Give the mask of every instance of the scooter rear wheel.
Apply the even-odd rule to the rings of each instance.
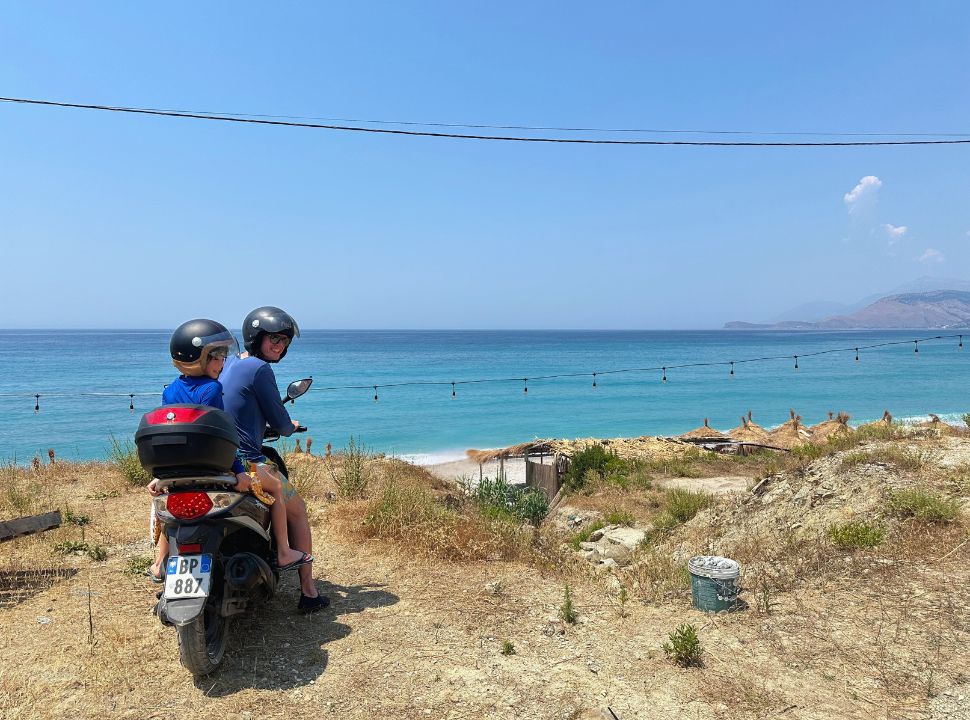
[[[210,596],[202,613],[189,624],[177,627],[180,661],[194,676],[202,676],[210,674],[218,668],[224,656],[227,635],[226,630],[228,619],[222,616],[217,605]]]

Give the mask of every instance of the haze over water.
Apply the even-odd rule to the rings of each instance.
[[[541,437],[613,437],[680,433],[700,425],[706,416],[713,427],[726,430],[739,424],[740,415],[752,409],[755,420],[766,427],[785,421],[792,406],[809,425],[827,417],[827,411],[846,410],[854,423],[877,419],[888,408],[897,418],[920,417],[931,411],[955,422],[970,408],[967,386],[970,350],[959,351],[956,339],[921,342],[918,355],[911,344],[862,352],[858,363],[852,352],[800,358],[797,372],[791,359],[737,364],[731,379],[728,365],[668,371],[666,385],[657,371],[598,376],[594,390],[591,373],[617,369],[738,360],[769,355],[807,355],[816,351],[949,334],[941,330],[897,332],[599,331],[306,331],[275,370],[281,390],[291,380],[312,374],[315,386],[290,412],[307,426],[319,453],[328,441],[341,449],[352,435],[374,451],[449,459],[469,448],[496,447]],[[169,331],[44,331],[0,331],[0,459],[22,462],[53,447],[61,459],[104,459],[112,437],[131,438],[142,413],[158,405],[163,385],[177,376],[168,356]],[[375,403],[373,385],[420,381],[450,381],[532,377],[564,373],[589,373],[583,377],[529,381],[526,395],[522,381],[457,385],[455,399],[450,385],[379,388]],[[361,385],[364,389],[323,391],[323,387]],[[82,393],[120,393],[124,396],[78,396]],[[34,393],[41,393],[39,414],[34,412]],[[131,413],[127,393],[138,393]]]

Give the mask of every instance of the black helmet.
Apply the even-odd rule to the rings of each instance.
[[[231,352],[236,344],[235,339],[226,327],[219,323],[208,319],[196,319],[185,322],[174,331],[170,341],[170,352],[174,366],[184,375],[198,377],[204,375],[209,355],[214,348],[226,348],[226,353]]]
[[[252,356],[259,357],[259,348],[263,334],[282,334],[287,336],[291,341],[300,335],[298,324],[290,315],[281,309],[273,306],[264,306],[254,310],[247,315],[243,322],[243,337],[245,350]],[[289,346],[281,353],[280,360],[284,357]]]

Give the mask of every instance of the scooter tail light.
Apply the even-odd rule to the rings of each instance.
[[[178,545],[178,549],[179,555],[198,554],[202,552],[202,545],[199,543],[192,543],[190,544],[182,544]]]
[[[169,494],[166,504],[166,508],[173,517],[183,520],[189,520],[201,517],[207,514],[214,506],[207,492],[182,492]]]

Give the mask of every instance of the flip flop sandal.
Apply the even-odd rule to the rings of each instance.
[[[314,557],[308,553],[304,552],[302,556],[299,560],[278,567],[279,572],[283,572],[294,569],[304,565],[307,565],[314,562]]]
[[[155,584],[163,584],[165,581],[163,576],[156,575],[152,573],[150,568],[147,568],[144,574]]]

